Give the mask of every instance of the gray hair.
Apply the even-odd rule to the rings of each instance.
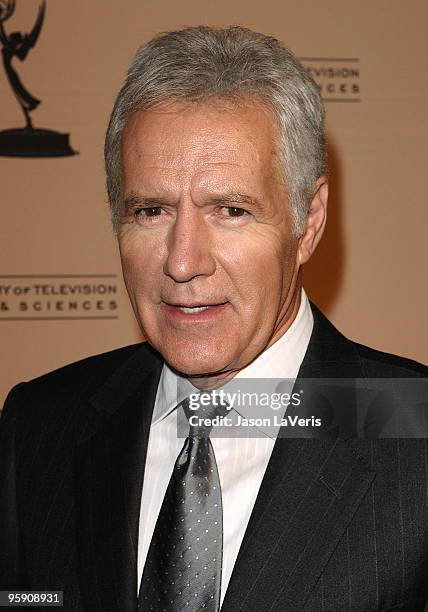
[[[122,215],[121,173],[121,142],[123,130],[130,115],[136,111],[149,109],[163,103],[177,101],[202,101],[216,98],[238,100],[248,95],[258,99],[271,110],[278,127],[278,152],[296,235],[303,234],[309,202],[314,193],[316,180],[326,173],[326,161],[324,123],[324,107],[318,87],[291,51],[274,38],[239,26],[220,29],[200,25],[157,36],[139,49],[130,67],[124,84],[115,102],[106,136],[105,151],[108,196],[111,208],[113,228],[117,231]]]

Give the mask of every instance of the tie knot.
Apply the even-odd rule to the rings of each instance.
[[[193,396],[191,401],[187,397],[182,403],[184,413],[189,422],[190,428],[189,437],[209,437],[213,426],[214,426],[216,417],[220,419],[228,413],[228,405],[220,401],[218,397],[213,398],[209,403],[202,393],[197,399]]]

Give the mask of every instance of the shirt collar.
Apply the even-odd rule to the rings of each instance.
[[[304,290],[302,289],[300,306],[297,315],[292,324],[284,334],[270,347],[262,353],[250,364],[239,372],[234,378],[292,379],[296,378],[308,346],[313,327],[313,317],[308,298]],[[185,377],[173,371],[168,365],[164,363],[158,387],[152,419],[152,425],[156,425],[172,412],[181,401],[193,393],[197,394],[201,392]],[[262,427],[258,428],[267,435],[271,436],[271,432]],[[242,416],[246,417],[245,408],[239,411]],[[271,415],[272,413],[267,406],[266,411]]]

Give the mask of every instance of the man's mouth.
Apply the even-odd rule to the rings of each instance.
[[[210,319],[210,314],[214,316],[221,313],[228,302],[212,303],[206,304],[199,302],[193,303],[179,303],[163,302],[166,313],[174,317],[182,317],[183,315],[193,321],[206,320]],[[203,316],[203,320],[199,318]]]
[[[179,306],[180,311],[184,313],[189,314],[198,313],[208,309],[211,306],[197,306],[193,307]]]

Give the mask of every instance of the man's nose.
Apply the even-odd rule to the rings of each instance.
[[[202,215],[197,210],[191,211],[178,211],[174,225],[170,229],[167,240],[167,258],[164,265],[164,273],[176,282],[187,282],[198,276],[209,276],[214,273],[216,265],[208,229]]]

